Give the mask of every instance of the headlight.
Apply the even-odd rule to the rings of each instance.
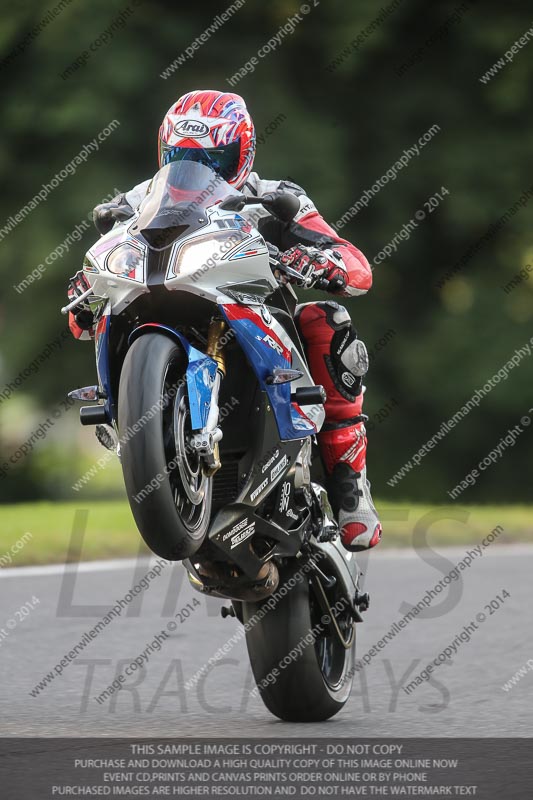
[[[180,274],[186,266],[197,271],[204,271],[215,266],[241,241],[248,236],[241,231],[235,229],[224,231],[216,232],[200,236],[181,247],[172,269],[174,275]]]
[[[106,266],[109,271],[116,275],[140,281],[144,281],[144,256],[143,251],[133,245],[127,243],[119,246],[108,255],[106,261]]]

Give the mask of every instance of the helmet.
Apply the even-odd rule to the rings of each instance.
[[[236,189],[244,184],[252,169],[256,147],[255,127],[243,100],[238,94],[204,90],[197,90],[184,95],[169,109],[159,130],[159,167],[176,160],[198,161],[211,167]]]

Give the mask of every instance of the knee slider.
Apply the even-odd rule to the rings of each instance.
[[[354,400],[361,390],[363,376],[368,372],[369,360],[365,344],[359,340],[351,323],[335,333],[332,340],[329,360],[330,372],[340,393],[347,399]]]
[[[361,378],[368,372],[369,364],[369,359],[367,350],[364,342],[359,339],[354,339],[341,355],[341,362],[352,375]]]
[[[348,401],[353,403],[362,390],[362,379],[368,370],[369,360],[365,344],[357,338],[357,333],[352,324],[348,309],[333,300],[329,300],[300,306],[297,311],[297,320],[300,330],[308,348],[318,347],[326,366],[329,377],[339,394]]]

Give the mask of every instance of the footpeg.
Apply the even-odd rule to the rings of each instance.
[[[317,542],[329,542],[334,540],[340,533],[339,528],[335,520],[334,512],[331,507],[327,492],[320,484],[314,482],[310,485],[319,504],[322,515],[322,528],[317,537]]]
[[[355,606],[360,610],[358,611],[364,612],[368,610],[370,602],[370,597],[368,593],[360,593],[357,590],[354,598],[354,602]]]
[[[364,612],[368,609],[370,600],[368,593],[361,593],[357,590],[356,590],[353,601],[353,605],[349,609],[352,617],[355,623],[360,623],[364,621],[361,612]]]
[[[329,525],[331,526],[325,526],[317,537],[317,541],[320,543],[330,542],[335,540],[339,535],[339,530],[337,526]]]

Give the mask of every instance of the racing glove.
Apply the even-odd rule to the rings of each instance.
[[[323,286],[328,292],[335,293],[342,293],[348,284],[348,273],[341,254],[338,250],[327,250],[322,251],[328,262],[328,268],[325,277],[329,284]]]
[[[301,245],[297,245],[284,252],[281,256],[280,260],[282,264],[291,268],[300,274],[300,278],[291,277],[285,276],[285,282],[291,282],[303,287],[308,288],[312,288],[320,278],[324,277],[327,271],[328,260],[318,248]]]
[[[291,248],[283,253],[280,260],[284,264],[299,272],[301,276],[301,281],[294,278],[286,278],[286,282],[290,281],[306,288],[313,287],[335,293],[343,290],[347,283],[347,272],[340,253],[328,250],[324,251],[317,248],[298,245]]]
[[[94,326],[94,315],[86,299],[73,308],[71,312],[78,327],[85,331],[89,331]],[[88,290],[91,287],[83,271],[79,270],[74,276],[70,278],[67,290],[68,300],[71,302]]]

